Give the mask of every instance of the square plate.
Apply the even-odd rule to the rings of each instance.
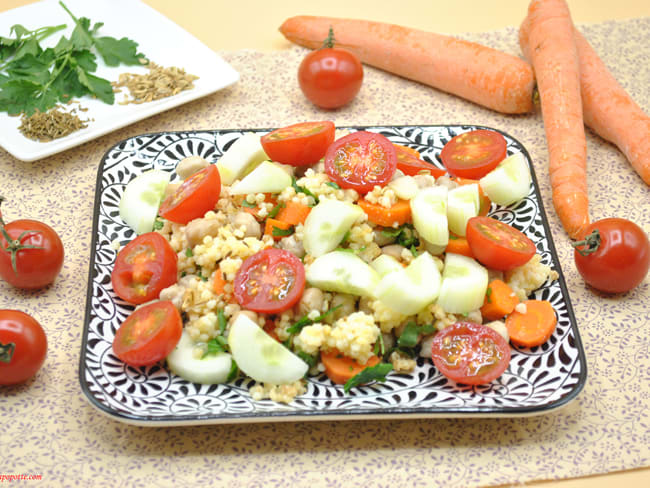
[[[109,105],[88,96],[77,99],[81,106],[88,109],[80,118],[90,120],[88,126],[65,137],[48,142],[37,142],[23,136],[18,129],[21,117],[11,117],[5,112],[0,113],[0,145],[16,158],[25,161],[33,161],[61,152],[148,117],[213,93],[238,81],[240,75],[217,54],[183,29],[139,0],[65,0],[65,4],[76,17],[88,17],[92,23],[103,22],[99,34],[119,38],[126,37],[138,43],[138,51],[144,53],[150,60],[163,67],[175,66],[183,69],[188,73],[198,76],[193,89],[184,91],[176,95],[147,103],[120,105],[127,91],[117,93],[115,103]],[[74,21],[60,5],[57,0],[46,0],[0,13],[1,36],[8,36],[10,27],[16,24],[21,24],[29,29],[66,23],[67,28],[45,39],[41,44],[45,47],[52,47],[62,35],[69,37],[74,27]],[[138,66],[107,67],[97,55],[98,68],[95,75],[115,82],[121,73],[146,73],[148,69]]]
[[[244,132],[268,133],[269,129],[156,133],[136,136],[122,141],[106,152],[98,171],[86,313],[79,372],[82,389],[92,405],[112,418],[129,423],[152,426],[270,421],[335,420],[362,418],[459,417],[509,416],[543,414],[563,406],[576,397],[586,382],[585,357],[565,283],[550,234],[529,155],[521,143],[502,132],[508,143],[508,154],[523,152],[534,176],[530,194],[520,202],[509,207],[492,207],[490,215],[516,227],[533,240],[543,261],[559,273],[559,279],[545,284],[532,295],[552,302],[558,316],[557,329],[546,344],[530,349],[513,348],[510,366],[499,379],[488,385],[476,387],[462,386],[448,380],[439,373],[429,360],[420,358],[413,374],[389,374],[386,382],[366,385],[345,394],[342,387],[333,385],[325,375],[309,378],[306,392],[287,405],[268,400],[254,401],[248,393],[253,380],[240,378],[228,384],[212,385],[194,384],[173,375],[160,365],[138,368],[127,367],[112,354],[112,342],[116,329],[132,310],[132,306],[116,298],[112,289],[110,275],[116,255],[114,241],[124,245],[136,236],[119,218],[118,204],[126,182],[145,171],[154,168],[172,171],[180,160],[190,155],[200,155],[212,163]],[[436,158],[445,143],[457,134],[483,127],[468,126],[381,126],[347,128],[380,132],[394,142],[415,148],[430,162],[440,166]]]

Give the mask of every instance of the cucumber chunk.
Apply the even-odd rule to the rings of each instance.
[[[470,218],[478,215],[480,207],[478,183],[460,186],[449,191],[448,196],[448,207],[447,212],[449,224],[449,229],[457,235],[465,237],[467,222]]]
[[[333,251],[317,258],[306,268],[306,279],[309,284],[326,291],[331,291],[361,296],[372,296],[380,277],[373,268],[352,252],[346,251]]]
[[[221,179],[222,184],[227,185],[231,185],[236,179],[240,179],[260,163],[265,160],[269,159],[262,147],[260,135],[252,133],[246,133],[236,140],[232,144],[224,153],[216,163]]]
[[[370,266],[378,273],[379,277],[382,277],[389,273],[393,271],[399,270],[403,270],[403,267],[398,260],[391,256],[387,254],[381,254],[370,263]]]
[[[194,343],[187,333],[183,331],[179,342],[175,348],[166,358],[169,369],[175,374],[191,382],[201,384],[216,384],[226,382],[231,371],[232,361],[231,355],[225,352],[208,355],[201,359],[195,358],[193,354],[194,347]]]
[[[311,211],[304,222],[304,232],[303,245],[306,252],[315,257],[319,257],[333,250],[340,244],[346,233],[358,219],[364,215],[363,209],[353,203],[330,199],[322,199]]]
[[[410,202],[413,222],[414,227],[422,238],[427,242],[434,245],[444,247],[448,244],[449,234],[448,218],[447,214],[448,200],[448,191],[446,187],[440,186],[435,186],[422,189],[416,195]]]
[[[438,298],[438,303],[447,313],[464,314],[479,309],[483,304],[488,284],[488,270],[473,259],[459,254],[446,253],[442,277],[442,281]]]
[[[245,195],[253,193],[279,193],[292,184],[291,176],[277,164],[270,161],[263,161],[241,180],[234,183],[231,187],[231,195]]]
[[[479,180],[480,186],[489,198],[498,205],[507,206],[520,200],[529,194],[532,180],[529,167],[523,153],[516,153],[504,159],[494,170],[493,170]]]
[[[303,378],[308,370],[308,364],[283,345],[271,337],[260,327],[247,316],[240,314],[231,325],[228,340],[233,358],[241,371],[256,381],[271,384],[288,384]]]
[[[375,291],[375,296],[388,307],[397,312],[407,315],[412,315],[417,313],[437,299],[441,284],[441,275],[433,257],[428,252],[423,252],[405,268],[397,269],[383,276]]]
[[[170,173],[163,170],[152,169],[139,175],[128,183],[124,189],[122,196],[119,203],[119,212],[120,216],[125,223],[138,234],[141,234],[152,231],[155,220],[166,189],[170,179]]]

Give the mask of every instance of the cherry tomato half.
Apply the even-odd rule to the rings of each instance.
[[[511,354],[509,346],[505,339],[491,328],[481,324],[461,321],[445,328],[436,334],[432,342],[432,359],[437,369],[446,377],[456,382],[471,385],[480,385],[489,383],[502,375],[509,365]]]
[[[167,240],[161,235],[156,232],[150,232],[138,236],[124,247],[117,255],[114,268],[111,277],[112,286],[116,294],[125,301],[135,304],[141,304],[157,298],[161,290],[177,282],[177,263],[178,257]]]
[[[319,161],[324,155],[330,144],[335,140],[335,124],[329,120],[320,122],[307,122],[294,124],[286,127],[277,129],[261,137],[261,143],[264,150],[271,160],[284,164],[295,166],[311,165]]]
[[[246,259],[238,271],[233,282],[235,299],[241,307],[257,312],[266,313],[277,313],[287,310],[297,303],[302,295],[305,284],[305,272],[302,261],[289,251],[275,248],[268,248],[254,254]]]
[[[24,382],[36,374],[44,362],[47,351],[47,341],[45,333],[40,324],[31,316],[21,311],[0,309],[0,385],[11,385]]]
[[[139,308],[129,315],[116,332],[112,345],[115,355],[126,364],[137,367],[151,365],[165,358],[176,346],[180,339],[182,332],[182,320],[180,314],[171,301],[157,301]]]
[[[52,283],[58,275],[62,267],[64,256],[64,250],[62,242],[55,230],[46,224],[35,220],[21,219],[9,223],[3,226],[0,223],[0,277],[13,286],[23,289],[35,289],[44,287]]]
[[[436,178],[446,174],[446,171],[436,167],[436,166],[421,159],[419,152],[416,150],[403,145],[395,144],[394,145],[396,149],[397,163],[397,168],[406,175],[414,176],[423,171],[427,171]]]
[[[330,177],[335,182],[343,189],[353,189],[362,194],[369,192],[377,185],[382,186],[389,182],[397,168],[397,159],[395,147],[386,137],[380,134],[366,131],[358,131],[347,135],[333,142],[328,149],[325,155],[325,171]]]
[[[164,218],[176,223],[185,224],[194,219],[201,217],[208,211],[214,209],[219,199],[221,188],[221,181],[217,166],[211,165],[194,174],[184,181],[180,187],[162,203],[159,210],[159,214]]]
[[[319,107],[326,109],[334,109],[344,106],[353,100],[361,88],[363,77],[363,67],[357,56],[346,50],[334,47],[333,33],[331,29],[323,48],[312,51],[304,58],[299,67],[298,74],[299,85],[307,99]]]
[[[497,166],[506,156],[506,140],[500,133],[489,130],[481,129],[457,135],[445,144],[440,154],[442,162],[450,175],[473,179],[480,179]]]
[[[489,268],[506,271],[522,265],[529,261],[536,252],[535,244],[520,231],[509,225],[487,216],[477,216],[469,219],[466,229],[466,238],[473,254],[478,261]]]
[[[585,281],[590,285],[599,290],[611,293],[622,293],[632,289],[642,282],[648,272],[650,265],[650,243],[647,235],[639,226],[629,220],[618,218],[607,218],[591,223],[587,228],[581,241],[573,243],[574,247],[574,258],[577,269]]]

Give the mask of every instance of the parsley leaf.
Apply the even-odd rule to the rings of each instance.
[[[394,369],[391,363],[380,363],[371,367],[367,367],[360,372],[345,383],[344,390],[347,394],[351,388],[365,384],[374,381],[378,381],[382,382],[386,380],[386,375]]]
[[[313,319],[310,319],[307,314],[301,318],[295,323],[286,330],[287,334],[294,335],[300,332],[305,326],[312,325],[318,322],[322,322],[326,317],[341,307],[341,305],[336,305],[338,306],[333,307],[317,317]]]
[[[396,243],[410,249],[415,256],[417,252],[415,249],[419,246],[420,242],[415,232],[413,225],[408,223],[396,228],[387,228],[382,230],[382,234],[387,237],[394,238]]]
[[[318,197],[314,194],[307,188],[298,185],[295,177],[292,177],[292,186],[296,192],[297,193],[302,193],[313,198],[315,201],[315,203],[318,203],[319,201]]]
[[[272,236],[277,237],[283,237],[292,235],[294,232],[294,227],[292,226],[287,229],[283,229],[273,226],[272,232]]]

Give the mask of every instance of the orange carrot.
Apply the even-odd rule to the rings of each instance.
[[[311,210],[310,206],[290,200],[285,203],[285,205],[278,213],[276,217],[277,219],[290,225],[304,224],[305,221]]]
[[[325,368],[325,373],[331,381],[337,384],[344,384],[350,379],[359,373],[367,367],[371,367],[376,365],[381,361],[379,357],[375,355],[370,357],[364,365],[349,357],[344,355],[337,350],[332,350],[327,352],[321,352],[321,360]]]
[[[265,225],[265,229],[264,234],[272,236],[276,242],[284,237],[284,236],[273,235],[273,230],[275,229],[282,230],[286,230],[291,229],[292,225],[282,221],[272,218],[267,218]]]
[[[460,254],[471,258],[475,258],[473,254],[466,238],[461,236],[458,236],[450,232],[448,244],[444,251],[447,253]]]
[[[394,143],[397,159],[397,169],[408,175],[413,176],[425,171],[436,178],[446,174],[446,170],[441,169],[423,160],[417,150],[409,147]]]
[[[557,322],[557,318],[554,310],[550,302],[543,300],[528,300],[523,302],[526,308],[525,314],[515,310],[506,319],[505,324],[509,334],[510,340],[513,344],[525,347],[531,347],[538,346],[546,342],[555,330]]]
[[[352,52],[364,63],[461,97],[483,106],[504,113],[527,113],[533,110],[532,100],[534,81],[532,68],[527,62],[509,54],[475,43],[451,37],[392,24],[352,19],[311,16],[298,16],[287,19],[279,30],[289,41],[313,49],[320,47],[332,27],[334,34],[336,46]]]
[[[371,222],[386,227],[392,227],[396,222],[398,226],[411,221],[411,213],[410,202],[407,200],[398,200],[395,204],[388,208],[376,203],[369,202],[364,197],[357,202],[366,214]]]
[[[276,332],[276,329],[274,321],[270,319],[267,319],[263,328],[264,331],[274,339],[279,342],[282,342],[279,338]]]
[[[580,89],[579,63],[573,33],[573,25],[568,7],[565,0],[532,0],[528,9],[528,15],[520,30],[519,41],[525,56],[532,61],[540,97],[549,157],[549,169],[553,204],[560,221],[570,238],[579,237],[589,223],[586,168],[587,162],[585,137]]]
[[[519,299],[510,286],[501,280],[495,279],[489,283],[484,303],[480,310],[482,315],[483,319],[491,321],[500,319],[513,312],[515,306],[519,303]]]
[[[575,29],[574,34],[580,65],[581,91],[585,124],[603,138],[615,144],[621,151],[646,184],[650,185],[650,118],[616,80],[582,34]]]
[[[234,303],[235,299],[233,295],[226,292],[225,289],[225,285],[228,283],[223,274],[218,268],[213,275],[213,279],[212,290],[216,295],[223,296],[228,303]]]

